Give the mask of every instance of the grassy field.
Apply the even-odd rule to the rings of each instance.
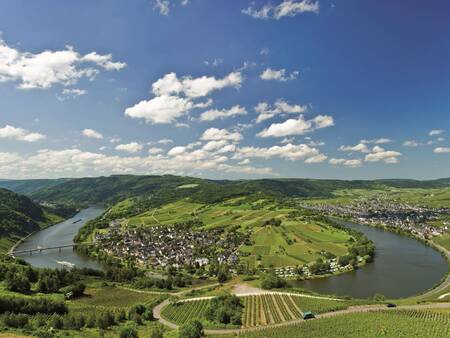
[[[321,251],[328,251],[337,256],[347,254],[349,235],[344,232],[320,223],[315,224],[291,220],[287,216],[295,209],[283,208],[271,201],[261,200],[249,203],[241,199],[233,199],[222,203],[210,205],[195,203],[184,200],[171,203],[131,218],[124,225],[128,227],[145,226],[152,226],[160,224],[171,224],[183,222],[190,220],[198,220],[204,223],[203,229],[209,229],[239,225],[241,231],[251,231],[251,238],[253,245],[243,246],[239,249],[249,256],[243,258],[251,268],[260,265],[265,267],[298,266],[315,260],[321,256]],[[265,222],[272,219],[278,219],[282,221],[281,226],[264,226]],[[114,208],[125,208],[127,202],[122,202]]]
[[[449,337],[450,333],[450,313],[437,311],[408,311],[398,310],[389,312],[385,311],[365,313],[358,313],[307,321],[301,324],[271,329],[263,329],[238,335],[245,338],[300,337],[305,337],[316,338],[320,337],[333,338],[352,337],[356,338],[401,337],[427,337],[432,338]]]
[[[434,237],[433,240],[433,241],[442,246],[448,250],[450,250],[450,234],[445,234],[443,235],[438,237]]]

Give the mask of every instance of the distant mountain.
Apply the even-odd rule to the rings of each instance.
[[[68,181],[70,179],[31,179],[29,180],[0,180],[0,188],[8,189],[15,192],[19,194],[28,194],[38,190],[46,188]]]
[[[437,188],[450,186],[450,178],[426,181],[399,179],[367,180],[354,180],[350,181],[342,180],[294,179],[270,179],[248,180],[211,180],[196,178],[167,175],[161,176],[150,176],[116,175],[116,176],[59,180],[34,183],[30,181],[14,185],[18,187],[28,187],[27,195],[36,201],[81,204],[112,204],[130,197],[150,197],[163,203],[185,197],[190,197],[195,201],[211,203],[218,202],[231,197],[248,195],[258,193],[262,195],[280,197],[310,197],[321,198],[330,197],[334,191],[341,189],[367,189],[385,186],[400,188]],[[36,190],[31,190],[33,186]]]
[[[0,252],[5,250],[12,244],[12,240],[22,237],[32,232],[56,222],[61,219],[60,217],[50,213],[50,212],[34,202],[29,198],[25,196],[19,195],[11,191],[4,189],[0,189]]]

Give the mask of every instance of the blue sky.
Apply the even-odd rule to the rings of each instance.
[[[450,49],[449,1],[379,1],[357,0],[340,1],[278,0],[243,1],[207,0],[63,1],[0,1],[0,178],[72,177],[131,173],[142,174],[175,174],[219,178],[296,177],[363,179],[391,177],[412,178],[432,178],[450,176]]]

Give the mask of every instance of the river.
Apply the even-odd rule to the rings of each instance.
[[[304,281],[295,283],[296,286],[312,290],[316,292],[361,298],[371,297],[378,293],[390,298],[402,298],[421,293],[435,286],[446,275],[448,267],[446,259],[436,250],[415,239],[397,234],[386,230],[346,221],[337,221],[342,225],[364,233],[375,245],[375,257],[374,261],[354,271],[342,274],[324,278]]]
[[[73,244],[73,240],[79,229],[88,221],[97,217],[103,213],[104,209],[94,207],[90,207],[79,212],[73,217],[62,222],[35,233],[28,238],[16,248],[16,251],[59,246],[60,245],[68,245]],[[17,255],[36,267],[60,268],[74,265],[81,268],[85,267],[101,269],[101,265],[96,261],[77,253],[71,248],[63,248],[60,253],[58,249],[44,251],[41,253],[35,253],[31,256],[28,254],[23,254]]]
[[[439,252],[417,240],[381,229],[345,221],[338,221],[343,225],[361,232],[374,242],[376,249],[375,261],[354,271],[334,276],[318,279],[296,282],[296,286],[309,289],[319,293],[331,294],[361,298],[371,297],[378,293],[382,294],[389,298],[398,298],[411,296],[426,291],[438,283],[446,274],[448,267],[446,259],[442,257]],[[18,251],[23,250],[72,244],[74,237],[78,231],[86,222],[99,216],[104,210],[99,208],[91,207],[80,212],[72,218],[34,234],[17,247]],[[31,256],[24,254],[20,256],[34,266],[56,268],[60,268],[68,262],[79,267],[87,267],[101,269],[101,265],[96,261],[80,255],[69,248],[64,248],[61,253],[57,249],[39,253],[35,253]]]

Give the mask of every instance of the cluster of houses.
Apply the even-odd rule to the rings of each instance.
[[[336,204],[321,204],[307,205],[306,208],[317,210],[325,213],[342,217],[349,217],[361,223],[375,225],[382,225],[397,228],[423,238],[429,238],[433,236],[437,236],[450,230],[450,225],[444,218],[450,214],[450,209],[446,208],[430,208],[418,206],[414,206],[396,201],[383,196],[376,196],[371,198],[359,199],[349,204],[344,205]],[[436,226],[432,224],[436,221],[442,222],[442,226]]]
[[[238,260],[238,247],[245,240],[244,235],[234,231],[228,232],[221,230],[198,231],[182,225],[161,225],[136,229],[124,229],[120,227],[120,219],[111,222],[107,232],[95,234],[95,243],[102,250],[111,255],[122,258],[133,258],[139,263],[146,266],[168,266],[181,267],[187,264],[199,266],[208,265],[212,259],[220,264],[235,264]]]
[[[300,275],[304,278],[308,279],[314,277],[314,274],[310,270],[309,265],[305,265],[302,267],[289,266],[281,267],[277,267],[273,269],[264,269],[266,270],[270,270],[274,272],[278,276],[287,279],[293,279],[299,277]],[[324,261],[329,263],[330,268],[326,271],[322,271],[322,273],[335,273],[347,271],[354,269],[350,264],[342,266],[338,263],[338,258],[333,258]],[[362,258],[358,257],[358,263],[362,261]]]

